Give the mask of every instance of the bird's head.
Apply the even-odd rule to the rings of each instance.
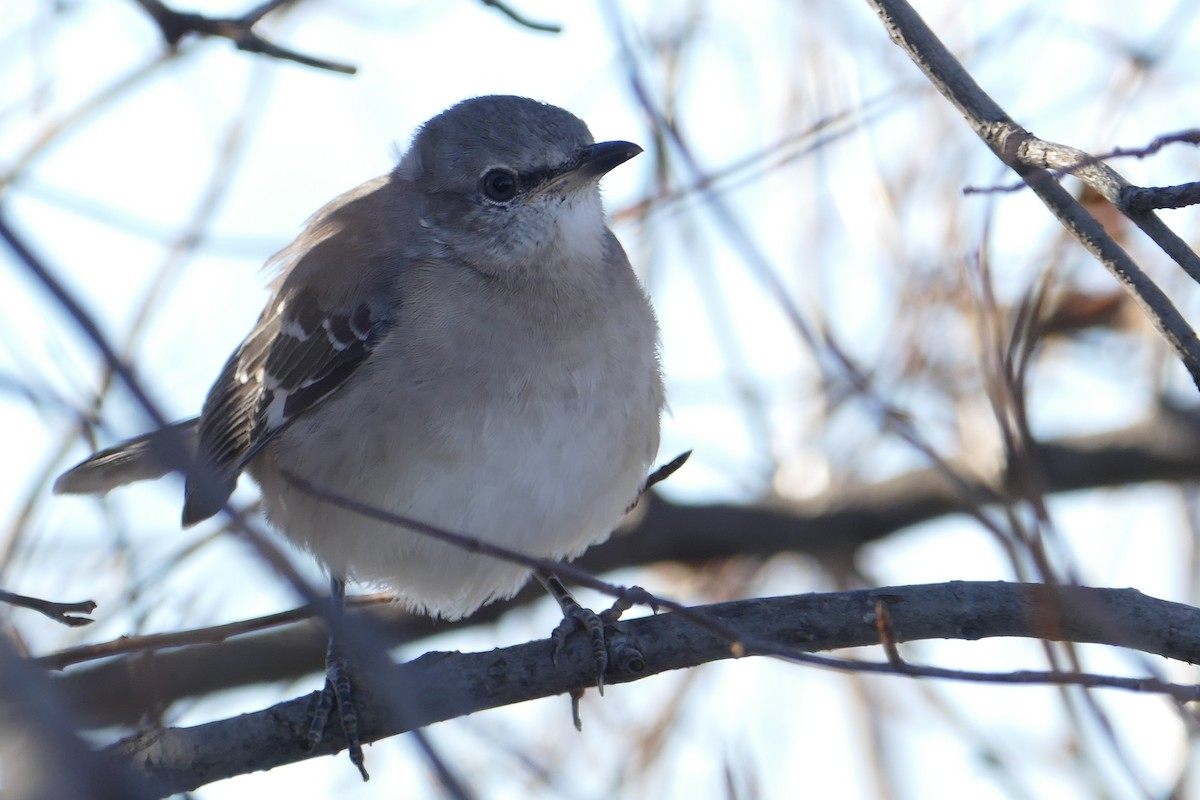
[[[537,278],[530,271],[565,269],[577,265],[598,265],[605,255],[606,227],[598,186],[600,177],[642,151],[637,145],[625,141],[596,142],[582,120],[558,107],[516,96],[489,96],[465,100],[430,120],[419,130],[393,176],[413,190],[420,211],[418,223],[458,261],[490,276],[518,275]]]

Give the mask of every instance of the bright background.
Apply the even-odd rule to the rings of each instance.
[[[259,28],[273,42],[360,67],[353,79],[238,52],[226,41],[191,41],[168,59],[156,30],[133,3],[7,1],[0,17],[0,184],[7,216],[98,318],[171,418],[193,415],[226,356],[251,326],[266,296],[258,268],[329,197],[389,169],[419,123],[467,95],[522,93],[568,108],[586,120],[597,139],[633,139],[648,152],[604,179],[607,207],[659,310],[672,413],[664,422],[663,460],[692,447],[694,459],[664,490],[679,501],[794,501],[927,465],[924,457],[887,430],[865,398],[832,401],[843,375],[800,335],[752,263],[766,263],[808,325],[826,330],[871,374],[877,394],[911,414],[924,440],[983,474],[1000,458],[968,289],[986,252],[999,305],[1012,306],[1049,271],[1057,284],[1082,292],[1113,292],[1114,282],[1063,235],[1028,193],[962,196],[961,189],[1013,181],[889,39],[865,3],[673,1],[646,3],[513,1],[529,18],[562,24],[561,35],[530,32],[478,2],[308,2]],[[482,714],[431,728],[431,739],[482,797],[1136,798],[1165,796],[1196,756],[1179,714],[1157,697],[1093,693],[1114,732],[1109,736],[1089,708],[1055,690],[853,678],[759,659],[652,678],[584,701],[585,734],[571,731],[565,697]],[[5,252],[0,252],[0,414],[8,457],[0,461],[0,586],[48,599],[96,599],[98,623],[74,632],[19,611],[7,623],[38,654],[76,643],[225,622],[292,607],[297,601],[244,546],[205,527],[178,532],[179,481],[134,487],[105,501],[48,497],[47,479],[89,451],[72,431],[98,390],[103,368],[93,348]],[[1188,1],[924,2],[917,8],[993,97],[1036,135],[1098,152],[1195,125],[1200,99],[1200,10]],[[1191,493],[1178,487],[1145,486],[1051,498],[1051,523],[1063,567],[1090,585],[1133,586],[1157,597],[1195,603]],[[1162,393],[1189,399],[1188,384],[1144,325],[1131,322],[1046,346],[1028,381],[1031,428],[1039,438],[1100,431],[1138,420]],[[872,585],[1016,577],[1012,566],[977,522],[955,516],[893,536],[860,552],[856,582]],[[362,786],[344,757],[318,760],[208,786],[197,797],[440,795],[426,766],[404,736],[367,748],[372,783]],[[847,580],[798,555],[698,572],[666,569],[617,577],[684,600],[835,590]],[[631,210],[662,187],[686,190],[696,178],[657,136],[629,89],[626,38],[656,102],[667,108],[704,171],[722,176],[716,192],[758,252],[752,257],[694,191]],[[914,662],[988,670],[1045,666],[1037,642],[949,642],[906,647]],[[423,643],[423,649],[486,649],[546,636],[558,613],[549,601],[486,629]],[[186,725],[260,708],[317,687],[317,675],[298,685],[258,687],[171,709],[168,723]],[[1132,182],[1159,186],[1197,177],[1196,153],[1171,147],[1153,158],[1117,164]],[[97,414],[101,445],[144,430],[148,422],[119,388]],[[1194,287],[1142,242],[1128,244],[1193,320],[1200,312]],[[1086,668],[1139,675],[1153,661],[1085,646]],[[1195,213],[1166,215],[1184,238],[1195,239]],[[199,3],[203,14],[244,13],[243,3]],[[1180,665],[1154,664],[1180,681],[1190,676]]]

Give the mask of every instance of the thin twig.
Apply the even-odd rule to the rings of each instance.
[[[1200,339],[1167,296],[1074,197],[1070,195],[1040,163],[1060,152],[1022,128],[981,88],[905,0],[867,0],[885,24],[888,34],[925,74],[934,86],[962,113],[975,133],[1033,190],[1062,225],[1122,283],[1182,361],[1200,389]],[[1112,190],[1124,182],[1110,168],[1085,164],[1100,180],[1103,195],[1115,202]],[[1170,254],[1182,264],[1188,260],[1177,251]],[[1067,165],[1046,163],[1050,167]],[[1071,163],[1081,165],[1078,157]]]
[[[343,74],[355,74],[357,70],[353,65],[310,56],[280,46],[266,40],[252,29],[266,15],[290,3],[295,0],[269,0],[240,17],[214,17],[172,10],[159,0],[135,0],[157,25],[165,41],[173,50],[185,36],[190,34],[229,39],[240,50]]]
[[[657,611],[660,607],[680,614],[701,628],[726,640],[731,653],[737,654],[745,651],[746,645],[737,631],[676,601],[652,594],[639,587],[627,587],[601,580],[590,573],[556,560],[532,556],[470,536],[455,532],[347,497],[324,486],[303,478],[288,470],[281,472],[289,483],[304,492],[334,506],[396,527],[405,529],[472,553],[483,555],[537,570],[552,572],[577,584],[634,604],[647,606]]]
[[[541,32],[558,33],[562,32],[562,26],[554,23],[542,23],[531,20],[500,0],[481,0],[483,5],[496,9],[513,21],[524,27]]]
[[[96,621],[87,617],[74,616],[74,614],[91,614],[98,605],[92,600],[70,603],[54,602],[0,590],[0,602],[5,602],[12,605],[37,611],[54,620],[70,627],[78,627],[88,625]]]
[[[165,633],[125,636],[105,642],[68,648],[31,660],[39,666],[51,670],[61,670],[68,666],[98,659],[121,655],[203,644],[218,644],[232,637],[261,631],[313,618],[318,614],[313,605],[305,605],[281,612],[223,624],[188,630]],[[367,595],[345,598],[346,608],[364,608],[394,602],[394,595],[388,591]],[[94,620],[82,620],[79,624],[89,623]]]

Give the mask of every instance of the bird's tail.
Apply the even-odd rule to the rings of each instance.
[[[178,422],[118,444],[94,454],[58,477],[53,488],[54,494],[105,494],[118,487],[138,481],[155,479],[164,475],[180,465],[190,463],[195,457],[198,441],[198,417]]]

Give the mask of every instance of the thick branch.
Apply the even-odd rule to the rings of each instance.
[[[1193,663],[1200,663],[1200,609],[1152,598],[1130,589],[1101,589],[1024,584],[955,582],[943,584],[747,600],[696,609],[739,634],[746,653],[799,654],[879,643],[875,606],[882,602],[888,610],[890,637],[896,642],[938,638],[971,640],[1002,636],[1111,644]],[[396,668],[377,683],[392,687],[392,704],[403,704],[408,725],[401,725],[383,713],[384,703],[366,698],[359,721],[364,741],[374,741],[408,729],[488,709],[584,689],[594,684],[589,643],[575,636],[561,656],[557,669],[549,659],[549,642],[539,641],[484,653],[430,653]],[[188,728],[161,729],[140,734],[111,747],[108,752],[123,765],[143,774],[161,795],[184,791],[233,775],[270,768],[311,757],[299,744],[307,725],[307,696],[255,713]],[[610,683],[627,682],[658,673],[734,657],[739,649],[678,614],[665,614],[626,623],[626,634],[640,646],[645,662],[642,673],[607,675]],[[323,745],[315,754],[331,754],[341,745],[336,741]],[[898,666],[897,674],[912,674]]]

